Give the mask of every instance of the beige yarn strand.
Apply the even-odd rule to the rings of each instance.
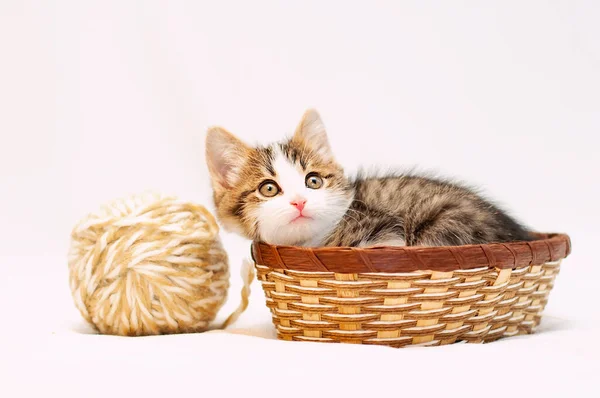
[[[224,329],[235,322],[244,311],[246,310],[249,303],[249,298],[251,291],[250,287],[255,276],[254,271],[254,265],[249,259],[244,259],[242,265],[241,272],[243,280],[243,286],[241,292],[241,301],[237,309],[232,313],[229,316],[224,322],[221,328]]]

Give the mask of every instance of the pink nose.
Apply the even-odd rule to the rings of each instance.
[[[304,199],[300,199],[302,200],[297,200],[290,202],[290,204],[296,207],[301,213],[304,208],[306,203],[306,200]]]

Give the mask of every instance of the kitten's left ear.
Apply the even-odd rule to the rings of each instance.
[[[206,159],[208,167],[214,186],[223,189],[229,189],[235,185],[240,177],[240,172],[242,167],[247,160],[250,149],[245,143],[228,131],[220,127],[210,127],[207,132],[206,141]]]
[[[333,154],[329,142],[325,126],[318,112],[314,109],[308,109],[304,114],[301,121],[298,125],[293,136],[292,140],[302,145],[309,147],[328,160],[333,160]]]

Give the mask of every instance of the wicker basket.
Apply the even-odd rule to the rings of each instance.
[[[570,240],[566,234],[537,234],[536,241],[447,247],[306,248],[270,245],[254,241],[251,251],[279,339],[294,341],[333,342],[383,345],[397,347],[421,345],[434,346],[462,342],[480,343],[493,341],[503,337],[532,333],[539,323],[562,260],[571,253]]]

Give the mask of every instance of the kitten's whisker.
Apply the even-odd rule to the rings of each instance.
[[[348,211],[351,211],[359,215],[360,216],[365,216],[366,214],[362,212],[358,211],[354,209],[349,208]]]
[[[368,207],[367,203],[361,200],[355,198],[354,197],[353,202],[360,203],[361,203],[366,207]]]
[[[353,216],[348,213],[346,213],[344,217],[341,219],[345,219],[346,216],[352,219],[353,220],[359,225],[361,224],[359,220]]]
[[[355,211],[353,212],[357,213],[357,216],[359,219],[366,216],[364,213],[358,212],[354,210],[350,209],[347,210],[351,211]],[[354,218],[354,217],[349,214],[351,213],[346,213],[348,216]]]

